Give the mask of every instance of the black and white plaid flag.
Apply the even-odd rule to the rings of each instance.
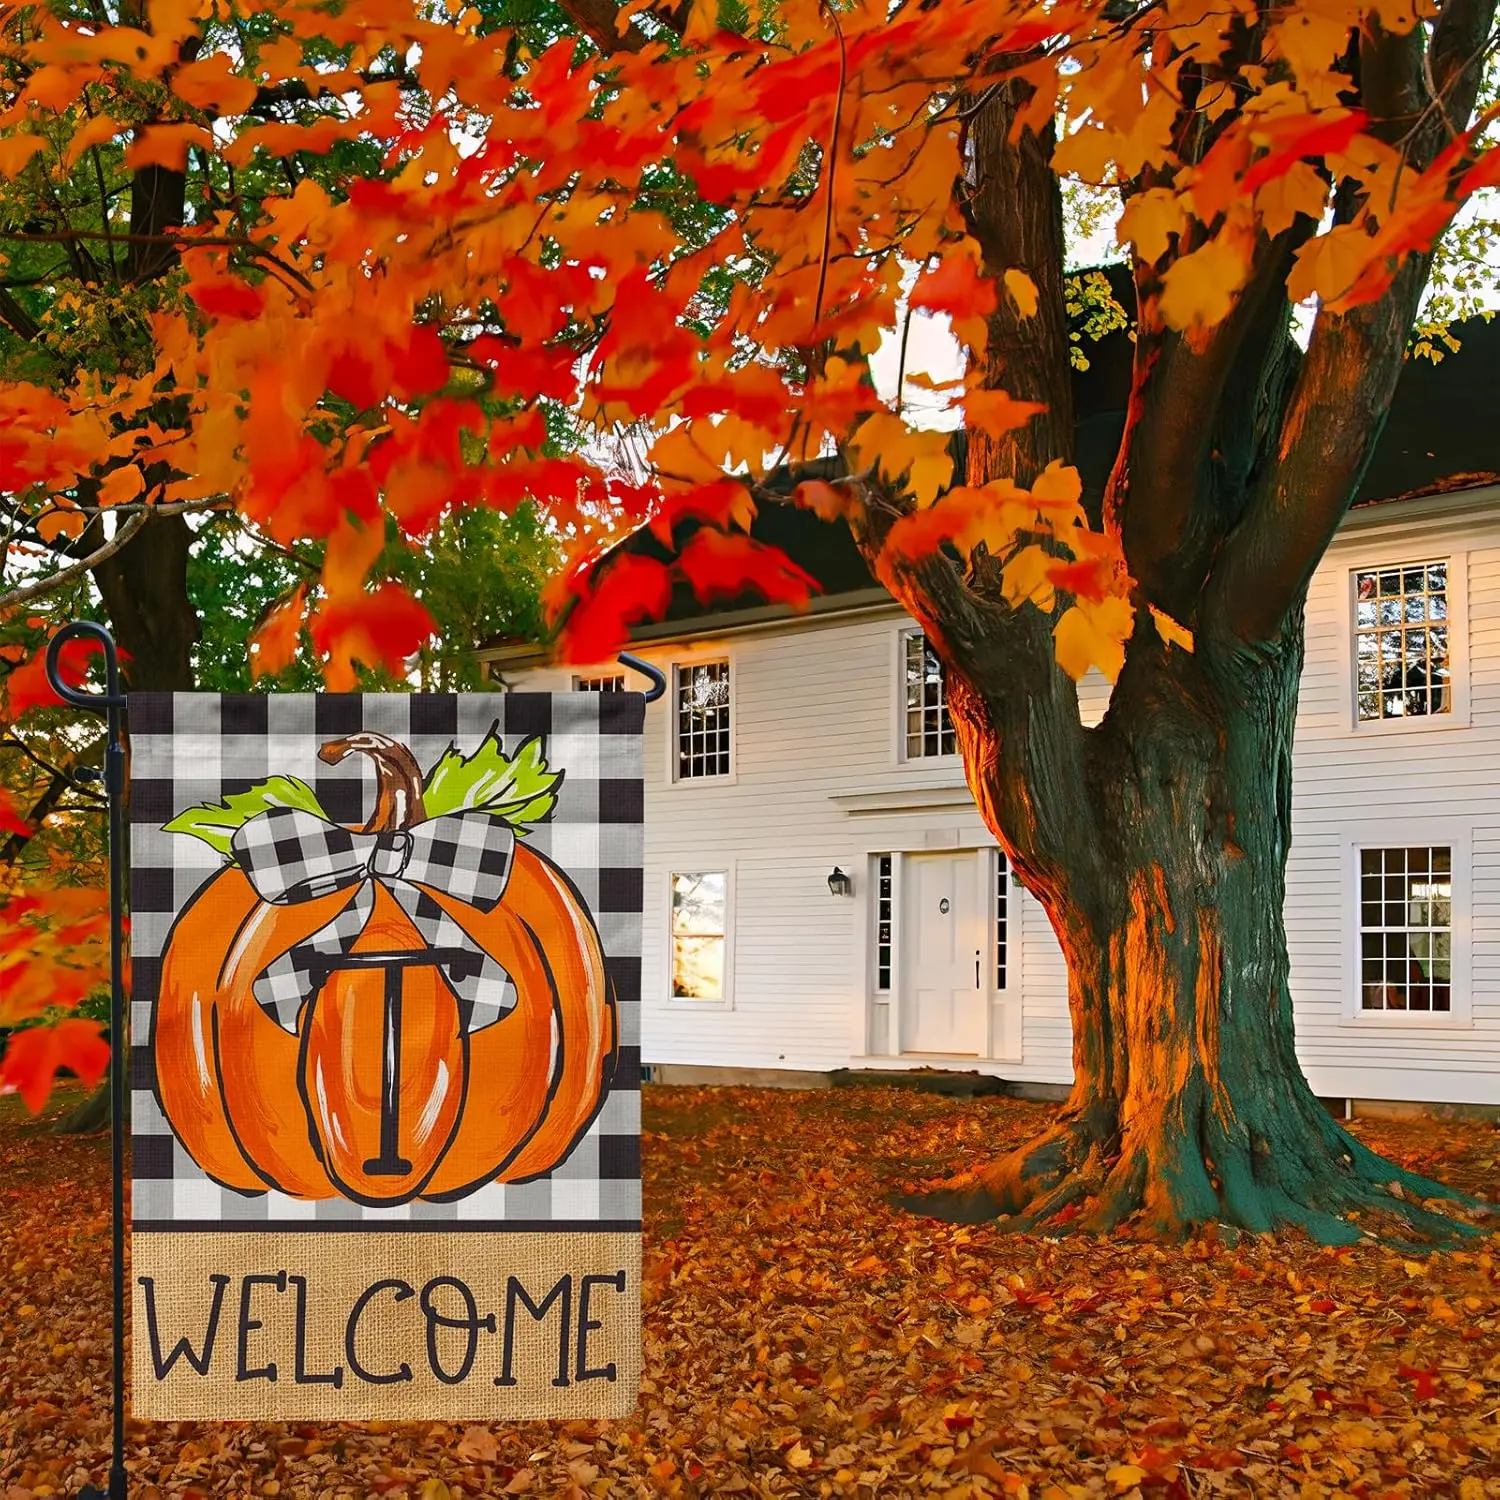
[[[639,1028],[643,844],[642,699],[638,693],[132,696],[131,701],[134,1406],[137,1417],[177,1420],[508,1420],[621,1416],[633,1408],[639,1365]]]

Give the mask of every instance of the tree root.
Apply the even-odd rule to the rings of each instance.
[[[1111,1108],[1070,1111],[1040,1136],[997,1161],[949,1180],[933,1191],[893,1198],[895,1207],[957,1225],[991,1222],[1010,1232],[1105,1234],[1120,1230],[1157,1238],[1178,1238],[1207,1228],[1264,1235],[1291,1227],[1328,1246],[1376,1241],[1413,1253],[1456,1246],[1500,1228],[1499,1208],[1388,1162],[1350,1134],[1309,1097],[1283,1101],[1252,1126],[1203,1107],[1185,1121],[1154,1115],[1119,1126]]]

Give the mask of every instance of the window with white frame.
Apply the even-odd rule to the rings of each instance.
[[[902,633],[902,665],[905,711],[905,758],[912,759],[956,754],[956,740],[947,705],[941,663],[921,630],[913,630]]]
[[[894,949],[893,936],[894,909],[893,900],[893,856],[884,853],[876,859],[875,919],[875,989],[877,993],[888,993],[892,987],[892,969]]]
[[[1004,990],[1007,986],[1009,956],[1009,905],[1010,873],[1007,859],[1003,851],[999,851],[996,856],[997,878],[996,886],[995,971],[994,985],[997,990]]]
[[[623,673],[597,676],[582,676],[574,678],[574,690],[607,693],[623,693],[625,689],[625,678]]]
[[[1363,1012],[1452,1012],[1452,847],[1450,846],[1365,847],[1359,850],[1360,958],[1360,1006]]]
[[[1360,722],[1425,717],[1452,711],[1449,627],[1449,565],[1445,560],[1358,570],[1354,573],[1357,717]]]
[[[713,776],[727,776],[730,772],[730,663],[723,659],[679,665],[675,668],[676,706],[676,774],[679,779],[694,779]]]
[[[725,872],[673,873],[671,880],[671,996],[678,1000],[722,1001],[725,997],[726,969],[728,880]]]

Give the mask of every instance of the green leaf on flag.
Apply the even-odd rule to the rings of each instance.
[[[189,808],[164,825],[165,832],[188,834],[198,837],[226,857],[230,854],[230,841],[234,832],[253,817],[275,808],[296,808],[327,818],[312,787],[296,777],[274,776],[242,793],[230,794],[222,802],[202,804]]]
[[[509,758],[503,752],[496,721],[472,755],[465,756],[451,746],[427,776],[423,791],[423,802],[428,818],[468,810],[480,811],[502,819],[517,827],[542,820],[554,807],[564,772],[550,770],[545,761],[541,737],[526,739]]]

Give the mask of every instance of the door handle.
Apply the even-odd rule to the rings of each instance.
[[[975,988],[981,988],[981,951],[976,949],[975,962]]]

